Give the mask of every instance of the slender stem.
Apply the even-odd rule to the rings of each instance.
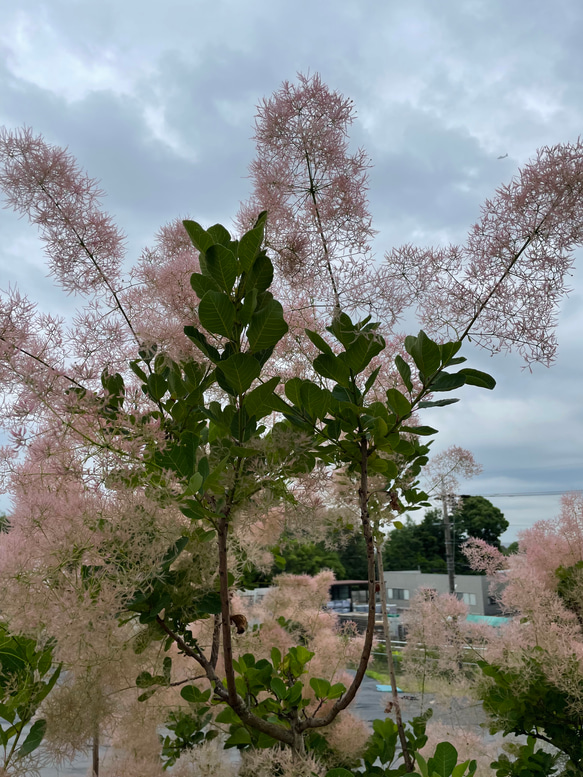
[[[313,203],[317,221],[319,234],[322,242],[327,269],[331,282],[333,290],[336,308],[340,311],[340,299],[331,264],[327,240],[324,231],[319,210],[316,194],[315,182],[313,176],[311,166],[311,161],[308,153],[305,151],[306,162],[310,184],[309,192]]]
[[[230,615],[230,605],[228,579],[228,555],[227,551],[228,519],[223,515],[218,522],[218,538],[219,572],[221,607],[222,623],[223,651],[228,693],[228,704],[233,707],[236,703],[237,694],[234,675]]]
[[[215,670],[218,660],[220,646],[221,624],[221,616],[217,614],[214,618],[213,634],[212,641],[210,658],[209,663]]]
[[[512,269],[518,260],[538,234],[541,228],[552,212],[560,197],[557,197],[547,212],[525,240],[522,246],[515,254],[502,275],[495,284],[485,298],[479,305],[474,315],[470,320],[462,334],[458,339],[461,343],[469,334],[473,326],[489,302],[500,286],[509,275]]]
[[[303,730],[327,726],[336,718],[338,714],[352,702],[364,678],[372,650],[375,624],[375,585],[376,581],[375,566],[375,551],[368,504],[368,452],[367,441],[363,434],[360,444],[360,452],[361,456],[360,469],[359,505],[363,534],[366,544],[369,606],[364,644],[358,666],[352,682],[345,694],[333,705],[326,716],[318,718],[310,718],[300,724]]]
[[[380,587],[381,608],[387,660],[391,682],[391,692],[397,728],[404,761],[407,772],[413,772],[415,767],[413,758],[410,751],[406,736],[401,713],[392,648],[392,643],[388,618],[386,589],[384,577],[384,569],[381,542],[377,540],[376,547],[378,571],[378,576]]]
[[[223,702],[228,704],[241,719],[244,724],[268,735],[279,741],[289,745],[293,745],[294,739],[293,732],[289,729],[258,717],[251,712],[243,699],[237,693],[232,704],[230,700],[228,691],[210,663],[200,649],[194,649],[185,642],[159,615],[156,620],[161,627],[173,640],[181,651],[199,663],[205,671],[207,677],[213,685],[215,695]]]
[[[55,207],[59,212],[65,223],[72,232],[92,264],[97,271],[103,282],[113,297],[115,304],[125,321],[130,331],[138,346],[142,344],[135,331],[128,316],[123,307],[117,293],[109,280],[101,268],[94,254],[90,251],[83,238],[71,222],[64,212],[60,204],[41,182],[39,182],[39,187],[53,203]]]
[[[99,777],[99,729],[98,725],[96,725],[93,736],[92,745],[92,773],[93,777]]]
[[[40,357],[35,355],[23,348],[17,346],[1,334],[0,336],[0,340],[16,350],[18,352],[34,360],[47,369],[59,376],[64,378],[76,386],[85,390],[88,391],[88,389],[76,380],[64,373],[56,369]],[[19,374],[15,371],[17,375]]]

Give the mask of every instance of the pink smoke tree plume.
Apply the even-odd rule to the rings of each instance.
[[[258,154],[251,168],[254,190],[237,217],[237,236],[218,224],[206,229],[191,219],[166,225],[132,270],[124,273],[124,237],[100,206],[101,191],[66,151],[51,146],[28,129],[0,134],[0,185],[9,206],[38,226],[55,281],[81,303],[72,323],[42,312],[15,288],[5,289],[0,300],[0,377],[4,390],[0,420],[11,441],[2,451],[3,476],[12,501],[10,527],[0,550],[0,576],[10,593],[2,613],[16,627],[56,634],[63,657],[91,684],[91,668],[107,666],[119,643],[133,642],[151,668],[134,662],[147,710],[196,673],[196,684],[184,685],[181,699],[203,710],[212,692],[233,745],[249,748],[281,742],[300,755],[314,732],[336,730],[363,680],[373,644],[376,579],[370,509],[381,482],[396,512],[426,503],[418,479],[428,460],[426,439],[436,432],[416,420],[425,407],[451,404],[456,398],[435,399],[465,384],[492,389],[494,379],[462,364],[461,344],[470,339],[493,350],[517,348],[527,361],[553,361],[555,316],[581,237],[581,143],[546,149],[488,203],[465,246],[440,250],[398,249],[377,267],[369,249],[373,234],[366,196],[369,161],[364,151],[349,153],[348,130],[354,116],[352,104],[315,77],[300,77],[260,104],[256,127]],[[234,592],[249,563],[265,563],[276,542],[272,529],[295,519],[303,531],[327,513],[320,482],[337,470],[353,485],[346,504],[356,514],[367,546],[369,605],[366,630],[353,679],[338,682],[314,649],[287,641],[259,660],[238,648],[250,638]],[[416,305],[429,332],[403,338],[394,326],[407,308]],[[104,699],[120,690],[105,671]],[[109,719],[97,709],[93,723]],[[63,640],[64,622],[72,635]]]
[[[475,461],[473,454],[468,450],[455,445],[450,447],[431,458],[424,472],[426,478],[429,484],[429,493],[435,490],[441,494],[456,494],[459,490],[459,477],[467,479],[480,475],[484,468]]]
[[[409,640],[405,657],[408,671],[424,677],[431,674],[443,677],[445,673],[453,683],[467,685],[467,672],[461,672],[462,662],[477,661],[485,676],[475,687],[490,718],[490,730],[506,735],[527,736],[556,748],[554,757],[539,755],[550,758],[548,768],[561,763],[568,768],[580,768],[583,755],[581,724],[583,716],[583,497],[579,492],[562,496],[560,515],[554,519],[536,522],[532,527],[519,533],[519,551],[507,556],[481,539],[469,538],[462,550],[476,571],[487,574],[491,582],[491,595],[496,597],[508,622],[501,628],[483,628],[481,633],[459,613],[453,614],[451,597],[421,593],[411,608]],[[531,751],[518,751],[520,758],[533,757]],[[435,660],[428,664],[424,658],[428,654]]]

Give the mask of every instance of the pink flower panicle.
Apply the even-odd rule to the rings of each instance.
[[[459,446],[450,446],[448,449],[432,457],[425,471],[427,477],[432,484],[432,488],[436,489],[438,493],[456,493],[459,488],[459,476],[469,479],[482,473],[482,466],[476,462],[471,452]]]
[[[104,194],[87,174],[82,173],[73,157],[61,148],[49,145],[39,136],[34,136],[29,128],[13,132],[0,128],[0,186],[4,191],[7,204],[39,226],[42,238],[45,243],[51,272],[66,291],[85,294],[88,290],[109,292],[119,284],[121,264],[124,253],[124,239],[110,217],[99,209],[99,200]]]
[[[568,293],[567,279],[573,267],[573,251],[583,238],[583,143],[579,139],[576,143],[542,148],[508,185],[500,187],[492,200],[487,200],[482,209],[482,219],[471,229],[465,245],[434,249],[423,249],[405,246],[387,253],[387,293],[405,295],[409,304],[416,306],[424,328],[437,336],[449,339],[467,337],[493,352],[516,349],[527,362],[552,363],[556,350],[555,328],[559,301]]]
[[[282,277],[297,290],[307,290],[313,304],[320,305],[330,313],[338,301],[346,311],[368,307],[374,298],[375,272],[370,259],[370,241],[374,234],[367,200],[369,159],[362,149],[353,154],[348,154],[348,129],[354,119],[353,103],[337,92],[332,92],[317,75],[310,77],[299,74],[297,86],[285,81],[280,90],[259,105],[256,126],[257,155],[250,168],[254,186],[252,198],[242,206],[238,218],[239,227],[250,228],[260,210],[268,210],[267,241]]]
[[[476,571],[481,572],[489,576],[494,576],[498,572],[507,566],[507,558],[496,548],[480,538],[471,537],[463,543],[461,549],[471,567]]]

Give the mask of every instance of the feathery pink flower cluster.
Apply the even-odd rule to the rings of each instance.
[[[75,160],[65,150],[51,146],[27,128],[17,132],[0,131],[0,186],[5,192],[8,204],[38,226],[47,251],[51,272],[66,291],[86,294],[88,289],[108,295],[116,287],[120,277],[121,263],[124,253],[124,238],[108,215],[99,210],[98,204],[103,193],[89,176],[81,172]]]
[[[493,576],[499,571],[505,568],[507,564],[507,559],[499,550],[480,538],[471,537],[463,543],[461,548],[469,563],[472,568],[489,576]]]
[[[466,336],[493,352],[516,349],[527,362],[552,363],[556,350],[555,328],[559,301],[568,293],[567,279],[573,267],[574,250],[583,238],[583,141],[575,143],[542,148],[508,185],[499,188],[494,198],[484,203],[481,220],[472,227],[465,245],[434,249],[423,249],[408,245],[387,254],[387,290],[389,294],[407,294],[409,303],[416,306],[424,327],[431,333],[450,338],[460,339]]]

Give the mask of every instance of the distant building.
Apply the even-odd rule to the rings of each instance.
[[[388,604],[396,605],[397,611],[402,612],[408,609],[410,601],[419,588],[432,589],[440,594],[449,592],[448,574],[440,574],[422,573],[416,569],[412,571],[385,571],[384,576],[387,592],[387,600]],[[502,613],[495,596],[490,591],[491,583],[485,575],[455,575],[456,596],[468,606],[469,614],[483,616],[497,616]]]

